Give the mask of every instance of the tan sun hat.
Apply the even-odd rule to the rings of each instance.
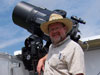
[[[48,30],[48,26],[53,23],[60,22],[64,24],[66,26],[67,26],[68,29],[67,34],[72,28],[72,24],[73,24],[71,20],[67,18],[63,18],[61,15],[53,13],[54,14],[51,14],[48,22],[46,22],[42,23],[40,27],[43,32],[48,35],[49,34]]]

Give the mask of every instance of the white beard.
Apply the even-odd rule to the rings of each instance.
[[[52,43],[55,44],[59,43],[62,39],[61,35],[60,37],[56,38],[57,39],[51,38]]]

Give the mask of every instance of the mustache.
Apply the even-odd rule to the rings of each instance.
[[[51,42],[54,44],[56,44],[60,42],[61,40],[62,42],[62,37],[60,35],[60,37],[56,39],[52,38],[51,37]]]

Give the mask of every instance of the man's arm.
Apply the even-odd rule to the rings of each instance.
[[[48,54],[45,55],[45,56],[41,58],[38,62],[37,69],[38,75],[42,74],[41,73],[41,68],[44,72],[44,65],[45,61],[47,58]]]
[[[71,73],[73,75],[85,75],[85,68],[84,57],[84,53],[82,49],[79,45],[76,44],[75,49],[74,47],[74,52],[72,54],[71,60],[72,61],[68,62],[69,69],[69,73]],[[67,62],[67,59],[66,60]]]

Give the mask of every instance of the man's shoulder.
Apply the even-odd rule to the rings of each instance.
[[[73,41],[71,38],[69,42],[72,46],[76,46],[81,47],[79,43],[74,41]]]
[[[78,45],[78,43],[74,41],[71,39],[70,38],[70,43],[77,45]]]

